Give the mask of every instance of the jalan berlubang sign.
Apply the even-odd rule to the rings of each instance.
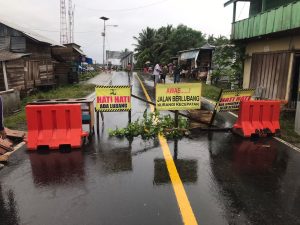
[[[201,105],[201,90],[202,86],[201,83],[180,83],[176,84],[156,84],[156,110],[183,110],[200,109]]]

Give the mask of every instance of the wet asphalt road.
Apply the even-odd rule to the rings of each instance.
[[[127,124],[127,113],[105,113],[104,123],[101,127],[101,138],[95,138],[80,150],[76,150],[69,153],[52,152],[43,154],[35,152],[29,153],[22,149],[13,156],[9,165],[0,172],[0,225],[18,224],[49,225],[55,224],[86,225],[115,225],[126,224],[130,225],[155,224],[183,224],[181,216],[160,145],[158,141],[143,142],[140,138],[135,139],[131,145],[125,140],[109,139],[107,132],[108,128],[122,127]],[[178,142],[177,149],[171,141],[169,145],[178,171],[197,220],[199,224],[246,224],[271,225],[300,224],[300,154],[271,138],[253,142],[241,138],[230,133],[212,132],[201,132],[193,134],[191,139],[184,139]],[[141,116],[147,104],[132,98],[133,111],[132,115],[134,120]],[[112,85],[123,85],[128,83],[127,74],[119,72],[112,76]],[[133,94],[145,97],[137,79],[133,78]],[[151,77],[142,77],[149,94],[153,95]]]

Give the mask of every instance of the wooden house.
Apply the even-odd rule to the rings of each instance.
[[[199,48],[195,48],[181,51],[178,52],[178,62],[181,66],[183,69],[188,71],[188,76],[192,74],[192,69],[196,70],[195,78],[202,80],[206,80],[206,78],[212,66],[212,57],[215,46],[209,45],[211,44],[206,43],[206,44]]]
[[[120,61],[121,63],[121,65],[123,69],[127,68],[128,64],[131,64],[132,66],[132,70],[134,67],[135,62],[134,53],[132,52],[128,52],[126,53],[122,56]]]
[[[56,63],[54,65],[54,73],[56,77],[58,84],[61,85],[69,83],[77,82],[78,80],[78,67],[83,60],[84,62],[85,55],[78,44],[72,43],[68,43],[70,44],[64,44],[64,46],[53,46],[51,50],[52,56],[54,60],[55,58]]]
[[[289,108],[295,108],[296,104],[299,87],[300,59],[300,1],[290,0],[246,0],[250,3],[249,16],[250,17],[236,22],[236,6],[239,1],[246,1],[244,0],[230,0],[225,3],[225,7],[232,4],[233,6],[233,17],[231,38],[234,42],[245,46],[245,55],[243,81],[243,88],[260,88],[262,91],[262,98],[269,99],[277,99],[287,101]]]
[[[55,81],[53,71],[53,61],[51,55],[51,46],[58,45],[58,44],[51,40],[27,29],[23,28],[11,23],[0,20],[0,91],[4,90],[13,89],[25,91],[42,86],[51,86],[55,84]]]

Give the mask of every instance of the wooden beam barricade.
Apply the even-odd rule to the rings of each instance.
[[[75,99],[71,98],[70,99],[66,98],[62,99],[42,99],[34,100],[26,105],[41,105],[48,104],[46,105],[69,104],[81,104],[82,118],[83,123],[85,124],[89,124],[89,133],[90,135],[94,134],[95,117],[94,110],[94,98],[79,98]],[[85,115],[87,115],[87,118],[85,118]]]
[[[240,102],[243,101],[249,101],[252,97],[254,95],[255,89],[242,89],[228,90],[224,90],[222,88],[219,94],[217,102],[216,102],[211,120],[209,124],[212,126],[217,112],[226,112],[234,110],[239,110]]]
[[[180,112],[177,109],[177,113],[176,110],[167,110],[170,112],[175,113],[173,114],[179,113],[177,114],[183,117],[187,118],[195,122],[199,123],[206,124],[208,125],[209,124],[204,122],[191,117],[191,116],[188,115]],[[156,106],[156,103],[147,100],[133,94],[131,94],[132,97],[142,101],[149,104]]]

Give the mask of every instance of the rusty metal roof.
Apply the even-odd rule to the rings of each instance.
[[[29,53],[23,54],[25,53],[15,53],[5,50],[0,50],[0,62],[3,61],[9,61],[19,59],[25,56],[31,55]]]
[[[52,45],[53,46],[62,46],[57,42],[41,35],[31,30],[20,26],[11,22],[6,21],[1,18],[0,19],[0,23],[1,23],[24,34],[26,36],[36,41]]]

